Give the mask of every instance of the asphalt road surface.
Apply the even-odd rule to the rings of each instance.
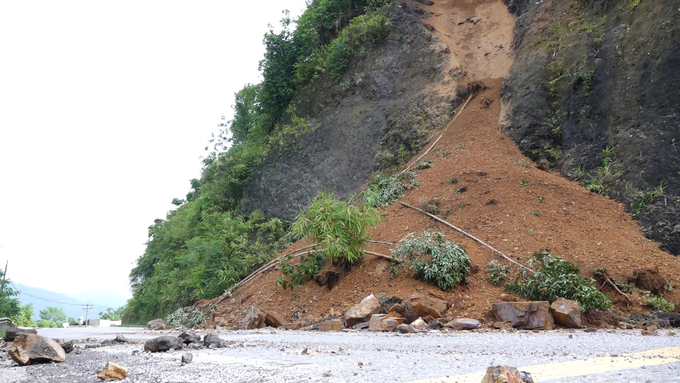
[[[230,342],[228,347],[218,349],[186,350],[152,354],[143,352],[143,341],[161,335],[176,335],[176,332],[153,332],[127,328],[107,329],[41,329],[40,334],[48,337],[78,339],[89,338],[110,339],[121,333],[137,343],[93,348],[84,348],[87,342],[79,343],[64,363],[20,367],[7,357],[5,351],[0,352],[0,382],[98,382],[96,374],[108,360],[128,367],[130,371],[127,382],[399,382],[480,382],[487,367],[493,365],[510,365],[531,373],[536,382],[680,382],[680,338],[660,329],[655,336],[642,336],[639,330],[601,330],[593,333],[563,330],[536,332],[530,331],[429,333],[411,334],[355,332],[318,332],[273,330],[229,331],[219,332],[220,337]],[[181,355],[186,352],[193,353],[193,363],[181,365]]]

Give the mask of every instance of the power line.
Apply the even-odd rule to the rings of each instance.
[[[83,304],[81,303],[71,303],[61,302],[53,300],[35,296],[22,291],[22,295],[24,295],[37,299],[49,302],[58,304],[74,306],[83,306]],[[104,308],[109,308],[110,306],[95,305],[89,304],[89,305],[93,307]],[[16,291],[21,291],[13,284],[15,283],[11,282],[13,287]]]

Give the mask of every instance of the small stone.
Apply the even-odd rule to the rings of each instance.
[[[144,350],[152,353],[157,352],[163,352],[172,349],[178,350],[182,348],[184,344],[181,338],[172,336],[162,336],[149,340],[145,342]]]
[[[328,377],[330,377],[332,374],[331,370],[329,370],[325,372],[324,371],[323,376]]]
[[[125,336],[118,334],[113,340],[113,342],[122,343],[129,343],[130,341]]]
[[[203,342],[204,346],[210,348],[221,348],[225,346],[225,341],[220,338],[215,332],[211,331],[209,331],[205,336]]]
[[[444,326],[452,328],[455,330],[472,330],[477,329],[481,327],[481,323],[475,319],[465,318],[456,318],[449,322]]]
[[[406,324],[401,324],[396,327],[396,331],[400,332],[401,333],[416,333],[417,331],[412,325]]]
[[[193,358],[193,354],[189,353],[185,353],[182,355],[181,362],[183,364],[187,364],[191,363]]]
[[[405,310],[404,315],[407,323],[410,323],[418,318],[423,318],[430,316],[433,318],[438,318],[442,317],[442,314],[446,312],[450,306],[448,302],[431,296],[420,293],[413,293],[407,300],[404,305]]]
[[[196,332],[192,330],[188,330],[183,332],[179,335],[180,340],[181,338],[185,344],[200,343],[201,341],[201,336]]]
[[[563,298],[559,298],[550,305],[550,311],[554,319],[555,323],[568,328],[581,328],[583,324],[582,311],[577,301],[570,300]]]
[[[644,336],[649,336],[654,335],[654,332],[649,331],[645,330],[641,330],[641,334]]]
[[[504,366],[491,366],[487,368],[486,373],[481,382],[482,383],[534,383],[533,379],[529,373],[521,371],[518,371],[516,367]]]
[[[157,331],[166,329],[171,326],[167,326],[163,320],[164,319],[155,319],[148,322],[147,323],[147,328],[151,330]]]
[[[344,317],[347,327],[351,327],[358,323],[366,321],[370,318],[371,315],[381,313],[381,306],[379,300],[372,294],[363,299],[357,304],[353,306],[345,313]]]
[[[511,329],[513,328],[512,323],[508,322],[507,322],[498,321],[493,323],[493,327],[496,329]]]
[[[624,329],[632,329],[635,327],[631,324],[626,322],[619,322],[618,325],[619,328]]]
[[[421,318],[418,318],[412,322],[411,325],[411,326],[417,330],[421,330],[422,331],[427,330],[428,326],[426,322]]]
[[[596,332],[599,330],[595,327],[591,327],[593,326],[589,327],[588,327],[583,330],[583,331],[588,333],[592,332]]]
[[[243,318],[242,323],[243,328],[247,330],[250,329],[255,329],[262,328],[266,326],[265,321],[265,317],[266,317],[265,313],[261,310],[255,307],[251,307],[247,315]]]
[[[97,376],[98,378],[106,381],[119,380],[123,380],[127,378],[128,374],[128,370],[127,368],[112,362],[107,362],[103,370],[100,371]]]
[[[343,328],[343,323],[341,319],[332,319],[330,320],[324,321],[320,323],[319,324],[319,331],[327,332],[328,331],[341,331]]]
[[[285,317],[280,313],[276,311],[268,311],[265,315],[265,323],[267,326],[277,328],[282,326],[286,321],[285,322]]]
[[[8,350],[8,354],[14,361],[23,366],[35,363],[62,362],[66,359],[66,354],[64,350],[57,342],[52,339],[43,337],[36,334],[26,333],[18,336],[10,346]]]

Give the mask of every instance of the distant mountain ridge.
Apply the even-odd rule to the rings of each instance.
[[[64,294],[25,285],[18,283],[14,283],[16,289],[20,291],[21,304],[33,303],[34,310],[33,317],[35,320],[39,320],[39,312],[49,306],[62,308],[67,317],[74,317],[85,316],[85,311],[82,307],[86,304],[94,305],[94,308],[90,309],[88,314],[88,318],[97,318],[99,312],[105,311],[109,307],[115,309],[125,305],[127,303],[127,299],[121,296],[105,291],[96,289],[76,294]]]

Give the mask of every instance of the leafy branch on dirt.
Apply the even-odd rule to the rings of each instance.
[[[414,272],[414,278],[437,286],[443,290],[448,290],[465,281],[469,274],[471,261],[464,249],[460,246],[445,239],[441,233],[426,230],[417,236],[411,233],[401,240],[398,248],[392,251],[393,260],[390,267],[391,272],[396,275],[407,263]]]
[[[594,279],[580,275],[580,269],[574,264],[551,254],[549,250],[545,249],[534,253],[529,261],[530,265],[536,265],[536,272],[529,274],[521,269],[514,282],[504,287],[508,291],[533,300],[546,300],[552,302],[560,298],[570,299],[579,303],[580,307],[584,310],[592,308],[601,308],[605,309],[611,307],[611,299],[597,288]]]

